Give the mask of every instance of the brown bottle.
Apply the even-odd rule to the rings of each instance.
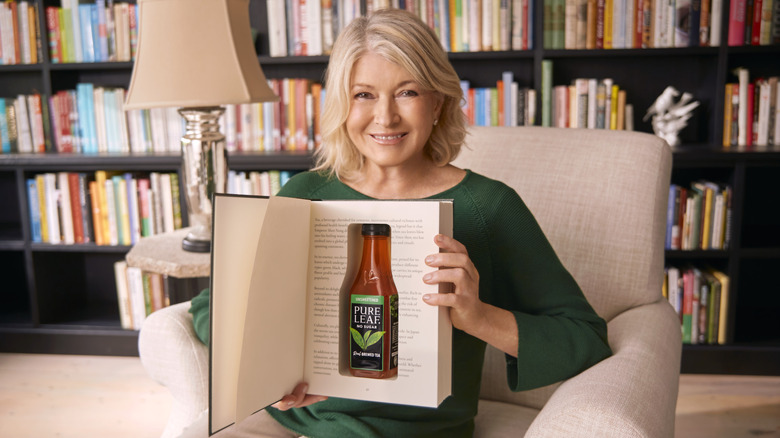
[[[390,251],[390,226],[386,224],[363,224],[361,230],[363,238],[363,250],[361,262],[354,282],[350,290],[349,301],[349,371],[354,376],[382,379],[396,376],[398,363],[398,293],[392,277]]]

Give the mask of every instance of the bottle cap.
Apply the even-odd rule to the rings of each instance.
[[[362,230],[361,228],[362,235],[367,236],[379,235],[380,236],[390,236],[390,226],[387,224],[367,223],[362,225]]]

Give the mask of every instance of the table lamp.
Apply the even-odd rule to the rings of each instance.
[[[269,87],[255,52],[249,22],[248,0],[139,0],[139,36],[137,53],[124,110],[160,107],[176,107],[186,121],[186,130],[181,140],[182,156],[182,185],[191,230],[183,240],[182,247],[186,251],[209,252],[211,247],[212,194],[225,192],[228,168],[224,134],[220,133],[218,120],[224,110],[220,105],[274,101],[279,99]]]

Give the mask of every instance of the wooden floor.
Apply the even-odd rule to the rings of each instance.
[[[158,437],[170,411],[171,402],[169,392],[146,376],[138,358],[52,355],[0,354],[0,438],[91,437]],[[780,438],[780,377],[682,375],[677,409],[676,438]]]

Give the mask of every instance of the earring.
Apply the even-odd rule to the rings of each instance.
[[[434,119],[433,124],[435,127],[438,123],[438,119]]]

